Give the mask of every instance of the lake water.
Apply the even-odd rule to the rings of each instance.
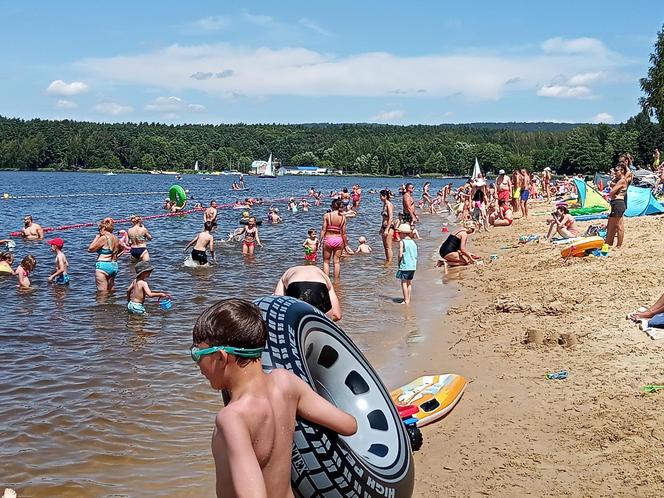
[[[200,311],[221,298],[236,296],[252,299],[271,293],[283,270],[302,261],[302,243],[309,227],[320,230],[328,200],[307,212],[289,213],[284,203],[277,204],[285,223],[259,227],[264,246],[251,261],[242,257],[240,245],[218,245],[218,265],[202,269],[185,267],[182,249],[201,228],[202,213],[145,222],[155,239],[149,246],[154,270],[150,280],[151,289],[172,293],[174,305],[170,311],[161,311],[154,301],[147,304],[149,316],[139,317],[127,315],[125,291],[135,274],[127,258],[121,259],[116,293],[104,298],[96,297],[94,282],[95,256],[85,250],[96,233],[95,227],[56,232],[65,239],[71,284],[65,288],[46,284],[53,267],[53,256],[46,243],[16,241],[16,265],[27,253],[37,257],[37,268],[31,275],[34,291],[19,292],[14,277],[0,277],[0,302],[4,318],[0,330],[0,486],[13,486],[21,497],[146,496],[214,496],[214,470],[209,444],[215,414],[222,405],[220,394],[213,392],[188,355],[192,327]],[[396,303],[401,296],[394,266],[384,267],[379,234],[381,202],[367,190],[389,187],[396,193],[401,179],[336,177],[260,179],[245,177],[251,189],[238,195],[229,188],[235,177],[186,175],[178,182],[206,206],[212,198],[223,204],[248,195],[269,198],[305,196],[310,185],[325,193],[359,182],[364,190],[360,215],[348,222],[349,241],[354,248],[360,235],[366,236],[375,253],[343,259],[341,281],[335,284],[345,313],[340,325],[364,351],[390,388],[405,383],[404,368],[422,330],[421,320],[442,312],[451,292],[440,284],[439,273],[432,269],[440,237],[441,218],[433,216],[422,217],[419,270],[414,285],[414,298],[419,303],[409,309]],[[77,173],[0,173],[0,195],[73,195],[65,198],[0,200],[0,238],[21,227],[23,215],[30,214],[44,227],[93,222],[108,216],[118,219],[134,214],[159,214],[165,194],[176,178],[164,175],[105,175]],[[219,239],[238,226],[239,210],[224,209],[219,212]],[[156,195],[80,195],[131,192],[164,192]],[[258,218],[265,218],[268,204],[252,211]],[[433,180],[433,193],[446,182]],[[401,208],[397,195],[395,209]]]

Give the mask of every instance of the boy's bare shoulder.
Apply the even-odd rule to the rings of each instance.
[[[300,378],[288,370],[282,368],[278,368],[271,371],[268,375],[271,383],[276,387],[286,392],[293,393],[297,393],[302,387],[307,385]]]

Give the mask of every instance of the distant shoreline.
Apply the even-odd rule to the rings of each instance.
[[[355,177],[378,178],[386,178],[423,179],[462,179],[469,178],[470,175],[451,175],[429,174],[422,174],[418,177],[397,175],[379,175],[356,173],[349,173],[347,174],[313,175],[284,175],[283,178],[298,177],[312,178],[337,177]],[[72,170],[63,170],[55,168],[41,168],[37,170],[24,170],[16,168],[0,168],[0,172],[16,172],[39,173],[88,173],[105,174],[109,173],[118,174],[151,174],[150,171],[126,169],[109,169],[105,168]],[[180,175],[195,176],[227,176],[203,172],[194,173],[190,171],[184,172],[177,170],[163,170],[169,172],[170,176],[174,176],[173,173]],[[246,173],[242,174],[249,178],[257,178],[257,176]]]

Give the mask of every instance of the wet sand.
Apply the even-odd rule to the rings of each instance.
[[[661,409],[664,393],[642,394],[641,387],[646,384],[664,384],[664,341],[653,341],[624,315],[639,306],[652,304],[664,291],[658,263],[664,256],[661,234],[664,217],[627,218],[624,248],[611,250],[609,257],[561,259],[558,246],[542,243],[501,250],[504,246],[516,244],[519,234],[545,234],[544,216],[532,216],[527,220],[517,220],[513,226],[471,236],[474,250],[486,258],[495,253],[499,258],[482,266],[452,270],[446,281],[460,281],[458,296],[450,309],[433,319],[413,355],[417,357],[405,374],[409,379],[425,373],[449,372],[465,375],[470,383],[462,400],[447,417],[423,429],[424,445],[416,455],[416,496],[656,496],[664,494],[664,415]],[[547,380],[545,374],[565,369],[570,373],[568,380]],[[548,213],[551,207],[541,204],[537,209]],[[585,230],[590,222],[578,224]]]

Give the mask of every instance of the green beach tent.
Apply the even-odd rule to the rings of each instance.
[[[582,180],[575,178],[573,180],[578,193],[579,207],[569,211],[573,216],[592,214],[607,211],[610,209],[610,205],[599,192],[594,187],[587,184]]]

